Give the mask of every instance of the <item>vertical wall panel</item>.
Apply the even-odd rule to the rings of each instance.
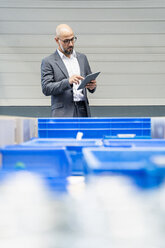
[[[46,106],[50,105],[50,98],[43,95],[41,91],[40,80],[40,65],[42,58],[54,52],[56,45],[54,41],[55,27],[61,23],[68,23],[74,30],[78,38],[76,45],[76,50],[84,53],[87,55],[93,71],[102,71],[98,79],[98,85],[96,93],[89,96],[91,105],[110,106],[116,105],[120,106],[127,105],[165,105],[165,98],[163,93],[165,90],[165,0],[145,0],[141,1],[137,0],[128,1],[122,0],[116,1],[112,0],[106,1],[43,1],[14,1],[10,0],[0,1],[0,106]]]

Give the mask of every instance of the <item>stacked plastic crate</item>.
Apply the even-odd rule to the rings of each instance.
[[[153,165],[164,156],[164,140],[156,140],[151,138],[151,118],[46,118],[40,118],[38,121],[38,136],[39,137],[15,146],[7,146],[1,149],[2,157],[2,166],[3,170],[13,171],[16,169],[26,169],[38,173],[47,179],[49,178],[51,182],[66,182],[67,177],[73,175],[84,175],[84,173],[112,173],[135,174],[148,171],[154,168],[154,171],[158,172]],[[156,157],[152,158],[153,153],[157,155]],[[162,173],[162,167],[158,174]]]
[[[165,187],[163,186],[165,162],[165,140],[151,138],[151,118],[90,118],[88,119],[38,119],[38,137],[17,145],[1,147],[1,165],[0,182],[1,198],[0,211],[3,230],[0,241],[1,247],[11,247],[9,246],[22,247],[25,242],[32,247],[53,247],[64,247],[71,246],[76,248],[83,247],[93,247],[97,248],[104,244],[105,248],[110,246],[114,248],[133,247],[156,247],[164,247],[164,230],[162,224],[164,213],[164,193]],[[72,175],[84,175],[77,177],[69,177]]]
[[[38,137],[43,138],[76,138],[79,131],[83,134],[83,138],[88,138],[101,139],[105,137],[110,138],[120,138],[125,136],[129,137],[138,138],[151,138],[151,118],[64,118],[44,119],[40,118],[42,119],[38,119]]]

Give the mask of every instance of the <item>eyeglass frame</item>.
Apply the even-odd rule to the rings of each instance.
[[[71,42],[74,42],[75,43],[77,39],[77,37],[75,35],[73,38],[69,39],[63,40],[59,38],[58,39],[63,42],[63,43],[67,45],[68,44]]]

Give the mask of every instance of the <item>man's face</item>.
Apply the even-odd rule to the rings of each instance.
[[[75,38],[73,33],[70,34],[62,35],[58,38],[58,42],[59,48],[61,51],[67,55],[71,55],[73,53],[74,45],[76,38]]]

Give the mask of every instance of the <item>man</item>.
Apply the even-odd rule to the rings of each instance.
[[[65,24],[60,24],[56,29],[56,35],[55,40],[58,45],[58,49],[54,53],[47,57],[42,60],[41,69],[41,76],[42,92],[47,96],[51,96],[51,103],[52,117],[90,117],[90,112],[86,89],[87,88],[89,92],[93,93],[96,88],[96,81],[94,80],[87,84],[86,88],[82,90],[77,90],[79,84],[84,77],[91,73],[91,70],[87,59],[85,55],[80,53],[75,52],[74,48],[74,44],[77,38],[75,37],[72,28]]]

